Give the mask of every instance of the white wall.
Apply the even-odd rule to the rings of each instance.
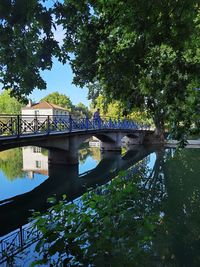
[[[23,109],[21,110],[22,116],[22,132],[26,132],[28,133],[30,132],[37,131],[39,122],[43,123],[43,122],[47,121],[47,116],[50,116],[51,119],[56,119],[56,117],[60,118],[62,118],[65,116],[69,116],[69,112],[67,111],[62,110],[58,109]],[[57,116],[52,118],[51,118],[52,114],[53,115]],[[37,118],[36,120],[34,119]],[[62,117],[59,117],[60,116]],[[40,129],[40,126],[39,127]]]
[[[69,111],[66,111],[58,109],[53,109],[53,115],[57,115],[58,116],[62,115],[69,116]]]
[[[66,111],[58,109],[22,109],[21,113],[25,119],[26,115],[28,115],[27,117],[31,115],[35,116],[36,113],[35,113],[37,110],[37,115],[41,116],[54,115],[59,115],[57,116],[64,115],[69,116],[69,111]]]
[[[37,115],[47,116],[48,115],[53,115],[53,109],[22,109],[21,114],[22,112],[23,117],[25,117],[25,115],[31,115],[35,116],[35,112],[37,111]]]
[[[48,156],[44,155],[41,153],[41,149],[39,147],[35,147],[29,146],[27,147],[23,147],[23,170],[26,171],[33,171],[39,172],[40,170],[43,171],[48,171]]]

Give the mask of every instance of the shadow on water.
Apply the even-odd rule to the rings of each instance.
[[[155,164],[149,169],[147,165],[141,165],[133,180],[128,171],[124,176],[114,179],[109,183],[86,194],[81,203],[67,205],[55,206],[53,217],[51,212],[44,214],[38,225],[43,233],[43,242],[38,251],[49,256],[48,261],[57,266],[64,262],[64,266],[74,266],[75,262],[83,266],[122,266],[135,267],[140,266],[147,267],[196,267],[200,266],[200,217],[199,213],[200,203],[200,171],[199,166],[200,150],[186,149],[174,154],[174,149],[160,150],[155,152]],[[59,221],[65,220],[65,224],[59,224],[58,228],[54,223],[54,216]],[[49,239],[52,230],[52,226],[55,234],[54,239]],[[60,253],[61,258],[52,258],[56,253]],[[49,230],[43,227],[44,221],[49,226]],[[62,245],[54,247],[55,241]],[[69,219],[69,223],[65,219],[67,214]],[[60,231],[64,231],[64,235],[59,235]],[[45,242],[47,249],[43,247]],[[58,209],[62,207],[62,212]]]
[[[109,152],[102,155],[102,159],[96,167],[92,170],[79,175],[78,170],[78,165],[63,165],[49,164],[49,178],[37,187],[31,191],[15,197],[10,198],[0,202],[0,236],[4,235],[22,226],[27,223],[27,218],[31,216],[32,210],[44,211],[50,206],[47,202],[47,198],[55,194],[58,200],[61,198],[63,194],[66,194],[68,200],[72,200],[81,196],[89,188],[104,184],[116,176],[120,170],[125,170],[139,161],[155,150],[154,148],[146,148],[142,146],[137,146],[132,150],[128,151],[123,157],[118,153]]]
[[[161,150],[147,149],[137,147],[122,157],[118,154],[106,153],[95,169],[79,175],[77,166],[49,165],[49,179],[29,193],[13,198],[13,202],[3,205],[0,210],[2,222],[7,222],[11,228],[8,217],[3,217],[4,207],[11,207],[10,220],[14,219],[14,209],[18,211],[15,214],[23,216],[21,223],[25,222],[31,208],[42,211],[47,208],[46,199],[49,195],[56,194],[58,199],[65,193],[69,200],[79,197],[89,188],[95,188],[73,203],[60,202],[50,211],[38,216],[37,228],[43,233],[42,240],[37,248],[36,259],[42,259],[48,266],[69,266],[108,266],[119,267],[123,266],[130,267],[200,267],[200,217],[199,213],[200,205],[200,171],[199,167],[200,157],[200,149],[186,149],[176,152],[172,149]],[[134,164],[152,152],[153,164],[145,162],[136,166]],[[119,170],[128,170],[118,178],[114,179]],[[99,188],[95,186],[105,184]]]

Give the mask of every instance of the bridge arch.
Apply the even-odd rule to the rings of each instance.
[[[89,138],[94,136],[100,140],[100,149],[103,151],[121,151],[122,141],[128,146],[131,145],[146,143],[152,143],[152,139],[153,133],[152,131],[133,129],[119,129],[97,129],[79,130],[68,132],[58,132],[33,134],[29,134],[21,136],[9,137],[5,137],[0,140],[0,147],[2,150],[16,147],[31,146],[36,146],[44,148],[49,149],[49,159],[56,162],[60,163],[73,164],[78,164],[78,150],[81,144],[85,142]]]

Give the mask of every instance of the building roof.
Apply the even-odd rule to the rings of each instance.
[[[32,104],[32,106],[30,107],[27,106],[22,108],[22,109],[26,109],[24,110],[29,109],[57,109],[61,110],[68,111],[68,110],[55,104],[50,103],[46,101],[42,101],[44,102],[35,103],[37,104]]]

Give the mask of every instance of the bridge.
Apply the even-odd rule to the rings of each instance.
[[[159,143],[159,140],[155,137],[154,132],[148,125],[138,124],[131,120],[106,118],[96,121],[89,118],[84,118],[74,119],[70,116],[62,115],[57,116],[55,115],[50,115],[46,116],[40,115],[35,116],[31,115],[0,115],[0,150],[21,146],[37,146],[49,149],[49,160],[55,163],[78,164],[78,148],[82,143],[93,136],[100,140],[100,149],[103,151],[121,151],[122,139],[124,139],[125,145],[146,144],[150,143],[151,144]],[[61,151],[63,152],[61,157]]]

